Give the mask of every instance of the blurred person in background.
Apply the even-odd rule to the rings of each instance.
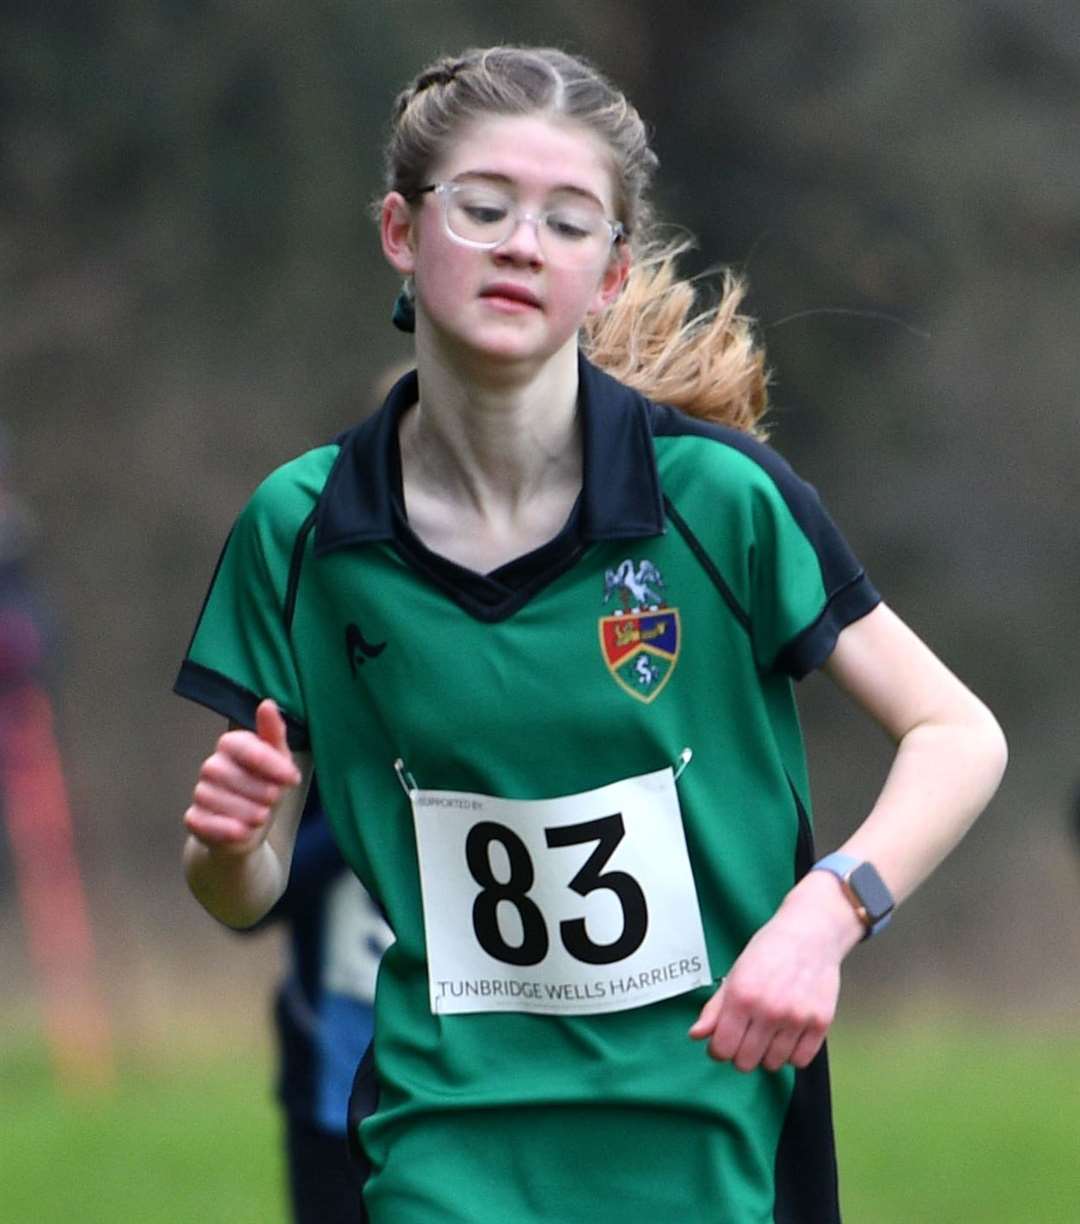
[[[287,930],[289,967],[275,1000],[275,1023],[278,1046],[278,1095],[285,1121],[285,1144],[290,1197],[295,1224],[358,1224],[366,1219],[362,1198],[363,1172],[350,1160],[346,1136],[347,1107],[353,1076],[372,1038],[375,982],[379,961],[392,936],[373,902],[342,858],[322,810],[317,784],[313,781],[300,823],[286,892],[255,931],[281,923]]]
[[[9,443],[6,432],[0,426],[0,778],[0,813],[4,806],[4,795],[11,770],[20,763],[10,757],[25,740],[24,730],[29,697],[43,681],[46,664],[46,642],[48,633],[40,597],[31,578],[30,570],[38,534],[37,525],[29,509],[13,489],[11,481]]]
[[[0,427],[0,695],[6,697],[33,681],[41,681],[45,659],[45,628],[41,604],[30,578],[29,568],[37,535],[37,527],[29,510],[11,486],[8,438]]]
[[[57,1076],[66,1083],[108,1083],[112,1075],[110,1023],[96,968],[90,914],[83,884],[47,674],[54,666],[54,636],[29,571],[37,535],[35,523],[8,481],[7,457],[0,437],[0,811],[8,836],[0,841],[10,849],[25,938],[36,980],[45,1036]]]

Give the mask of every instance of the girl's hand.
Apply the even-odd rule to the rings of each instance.
[[[232,729],[221,736],[213,754],[202,763],[193,795],[193,801],[184,814],[183,823],[190,834],[214,853],[240,856],[247,855],[262,843],[270,826],[274,809],[285,791],[300,784],[301,774],[288,747],[285,723],[274,701],[266,699],[256,709],[256,730]]]
[[[819,1051],[836,1012],[840,982],[840,963],[864,932],[860,922],[841,892],[835,878],[822,872],[812,872],[793,889],[773,918],[754,935],[688,1032],[692,1039],[708,1040],[708,1054],[719,1061],[730,1061],[742,1072],[761,1067],[774,1072],[789,1063],[798,1068],[806,1067]]]

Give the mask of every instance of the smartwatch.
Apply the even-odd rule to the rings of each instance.
[[[872,864],[840,852],[834,852],[824,857],[813,865],[812,870],[822,870],[833,874],[838,880],[845,895],[865,928],[863,939],[876,935],[886,927],[891,919],[895,904],[892,894]]]

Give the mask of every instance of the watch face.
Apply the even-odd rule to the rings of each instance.
[[[864,862],[854,869],[847,878],[849,886],[859,899],[866,910],[871,923],[877,922],[894,908],[894,899],[874,867],[869,863]]]

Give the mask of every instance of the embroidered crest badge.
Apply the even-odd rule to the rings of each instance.
[[[600,647],[607,667],[620,687],[639,700],[649,704],[657,697],[669,680],[677,662],[680,645],[680,625],[678,609],[667,606],[664,600],[664,583],[660,570],[646,558],[636,564],[628,558],[605,573],[603,603],[615,600],[615,613],[599,618]]]

